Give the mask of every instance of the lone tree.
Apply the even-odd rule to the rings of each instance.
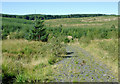
[[[44,20],[39,19],[35,19],[34,27],[29,31],[28,39],[31,40],[39,41],[42,40],[40,41],[46,42],[48,38],[48,34],[46,32],[46,28],[44,26]]]

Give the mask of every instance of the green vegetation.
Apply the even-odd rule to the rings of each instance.
[[[115,16],[103,16],[99,17],[96,17],[92,18],[93,17],[79,18],[70,18],[62,19],[46,20],[45,23],[46,33],[50,34],[49,35],[49,37],[59,37],[61,34],[64,38],[65,41],[66,37],[67,36],[72,36],[75,40],[75,38],[80,39],[82,37],[84,37],[90,39],[104,39],[117,38],[118,33],[117,22],[117,17]],[[18,39],[25,38],[29,35],[30,29],[31,31],[34,27],[34,21],[31,21],[22,19],[6,18],[3,17],[2,34],[3,39],[6,39],[7,37],[7,36],[12,39]],[[46,34],[45,37],[47,36]],[[95,20],[93,19],[95,18]]]
[[[11,39],[15,39],[26,38],[24,37],[28,34],[29,30],[33,28],[34,26],[33,27],[34,23],[34,22],[22,19],[8,18],[2,18],[2,39],[6,39],[7,37],[7,36]]]
[[[67,43],[69,43],[71,41],[67,38],[65,38],[64,42]]]
[[[53,19],[53,16],[44,16],[45,18],[49,20],[45,20],[44,25],[43,22],[43,18],[40,17],[42,20],[36,22],[35,26],[33,19],[34,21],[33,15],[25,16],[21,16],[3,15],[2,21],[3,21],[2,25],[2,29],[3,49],[2,48],[3,55],[2,72],[3,70],[2,76],[4,81],[9,82],[48,82],[53,80],[53,78],[52,69],[55,63],[62,59],[61,57],[65,55],[66,51],[65,48],[67,44],[79,46],[90,52],[92,55],[101,60],[110,67],[111,67],[115,70],[111,70],[116,74],[117,72],[117,58],[118,50],[117,52],[118,36],[117,17],[115,16],[90,15],[90,16],[72,15],[68,18],[64,18],[70,16],[57,16]],[[72,36],[72,39],[69,39],[68,36]],[[36,27],[37,28],[42,30],[37,31]],[[39,34],[41,34],[40,38],[39,39]],[[62,18],[60,19],[55,19],[56,18]],[[75,63],[78,64],[77,60]],[[98,17],[93,17],[95,16],[100,16]],[[36,30],[36,35],[34,35]],[[32,40],[27,40],[25,39],[30,39]],[[34,40],[38,40],[39,41],[34,41]],[[29,17],[29,20],[25,20],[28,19]],[[73,81],[76,82],[76,80]],[[28,37],[30,38],[25,38]]]
[[[40,40],[45,42],[46,41],[48,40],[48,34],[46,34],[46,28],[44,28],[44,22],[43,24],[44,21],[40,19],[41,20],[37,19],[35,21],[35,25],[33,29],[31,30],[30,31],[27,36],[28,41],[29,39],[32,40],[40,41]]]
[[[57,41],[53,39],[50,41],[48,43],[36,41],[30,41],[24,40],[20,39],[22,40],[4,40],[3,43],[3,50],[2,48],[3,55],[2,72],[3,80],[4,83],[16,81],[14,82],[27,82],[44,81],[48,81],[53,79],[49,79],[47,78],[51,78],[52,69],[52,65],[62,59],[58,57],[58,55],[60,56],[64,54],[65,54],[64,45],[62,44],[58,44],[58,42],[55,42]],[[55,41],[53,42],[52,40],[53,40]],[[10,77],[11,79],[9,80]],[[12,79],[13,79],[14,80],[10,80]]]
[[[101,16],[105,16],[105,14],[78,14],[64,15],[46,15],[38,14],[24,15],[14,15],[2,14],[2,17],[15,18],[25,19],[30,20],[35,20],[35,16],[39,17],[43,19],[52,19],[65,18],[74,18],[87,17],[92,17]],[[107,16],[107,15],[106,14],[106,16]]]

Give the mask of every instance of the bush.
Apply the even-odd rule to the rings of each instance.
[[[4,32],[2,34],[2,39],[7,39],[7,36],[8,34]]]
[[[71,41],[67,38],[65,38],[64,42],[67,43],[69,43]]]

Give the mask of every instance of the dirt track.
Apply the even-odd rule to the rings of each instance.
[[[54,72],[53,74],[55,75],[54,78],[56,82],[118,82],[116,78],[115,78],[107,67],[107,66],[103,64],[99,61],[98,63],[93,56],[88,52],[77,46],[67,46],[66,50],[68,54],[63,60],[55,64]],[[83,54],[80,54],[81,53]]]

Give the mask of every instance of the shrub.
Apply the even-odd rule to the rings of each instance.
[[[71,41],[67,38],[65,38],[64,42],[67,43],[69,43]]]
[[[2,39],[7,39],[7,36],[8,34],[4,32],[2,34]]]

